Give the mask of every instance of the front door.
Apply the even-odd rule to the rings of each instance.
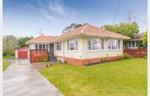
[[[53,56],[54,54],[54,44],[52,44],[54,43],[50,44],[50,56]]]
[[[56,62],[57,59],[56,58],[54,55],[54,44],[52,44],[54,43],[50,44],[50,49],[49,56],[49,60],[52,62]]]

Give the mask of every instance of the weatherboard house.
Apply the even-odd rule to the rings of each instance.
[[[78,65],[85,65],[99,62],[104,58],[108,58],[113,59],[123,55],[123,40],[127,40],[130,39],[129,37],[113,32],[105,30],[95,26],[88,24],[86,24],[79,27],[72,30],[73,31],[66,32],[58,36],[51,36],[41,35],[30,40],[26,42],[28,45],[28,49],[30,53],[31,51],[29,50],[36,50],[34,51],[45,50],[49,55],[47,56],[53,56],[57,58],[57,60],[65,61],[65,62]]]

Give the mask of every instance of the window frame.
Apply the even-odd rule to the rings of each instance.
[[[57,42],[56,44],[55,42],[55,50],[59,51],[63,48],[60,47],[62,46],[61,42]]]
[[[105,49],[104,43],[104,39],[96,38],[90,38],[92,39],[88,39],[87,42],[88,46],[87,44],[88,50],[95,51],[101,51]],[[99,43],[99,47],[96,48],[96,42],[97,43]],[[93,45],[94,43],[95,45]]]
[[[39,50],[39,47],[38,49],[39,45],[37,44],[35,44],[35,50]]]
[[[48,44],[35,44],[35,50],[44,50],[48,51]]]
[[[137,45],[140,45],[139,42],[140,41],[134,40],[130,41],[128,43],[128,48],[135,48],[140,47]]]
[[[71,51],[78,50],[79,50],[79,40],[77,39],[71,39],[73,40],[68,40],[67,43],[67,50]],[[73,44],[72,45],[72,46],[69,45]],[[72,49],[70,48],[73,47]]]
[[[42,48],[42,44],[38,44],[39,46],[39,50],[44,50]]]
[[[116,39],[108,39],[108,45],[107,46],[108,50],[119,50],[121,47],[120,40]],[[110,46],[110,44],[111,44],[111,45]]]

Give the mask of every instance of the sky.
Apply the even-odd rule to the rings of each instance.
[[[30,36],[35,36],[40,35],[40,31],[41,32],[46,35],[57,35],[61,34],[64,28],[72,23],[86,23],[94,25],[98,27],[108,24],[113,24],[113,21],[115,17],[117,6],[118,10],[114,24],[115,23],[126,22],[129,15],[129,11],[131,12],[132,20],[137,22],[140,28],[140,32],[146,31],[147,29],[147,0],[120,0],[120,4],[118,4],[119,0],[4,0],[3,11],[3,35],[13,35],[17,37]]]

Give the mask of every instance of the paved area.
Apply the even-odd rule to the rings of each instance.
[[[7,70],[3,72],[3,96],[63,96],[57,89],[53,84],[52,84],[36,70],[27,60],[19,60],[14,61],[10,61],[11,63]]]

